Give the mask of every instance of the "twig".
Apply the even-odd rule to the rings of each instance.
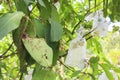
[[[91,80],[96,80],[93,74],[89,73],[85,73],[87,74],[93,79]]]
[[[58,60],[62,65],[71,71],[74,72],[74,70],[73,70],[64,64],[62,61]]]
[[[6,56],[2,56],[2,60],[1,58],[0,61],[1,61],[14,54],[16,53],[11,53],[11,54]]]
[[[99,6],[104,2],[102,0],[100,3],[93,7],[88,10],[85,10],[88,12],[84,15],[87,15],[90,11],[91,10]]]
[[[4,58],[3,57],[11,48],[13,44],[13,42],[12,42],[9,47],[0,57],[0,58]]]
[[[88,13],[89,15],[90,10],[91,10],[99,6],[99,4],[100,6],[103,1],[100,2],[100,3],[88,10],[87,9],[87,14],[86,12],[85,17]],[[75,30],[77,27],[82,21],[83,20],[79,20],[79,22],[75,25],[73,30],[72,30],[71,34],[74,34]]]
[[[92,38],[94,36],[91,36],[86,39],[87,40],[88,40]]]
[[[67,54],[68,50],[66,50],[66,53],[60,56],[59,55],[59,59],[62,57],[66,56],[68,53]]]
[[[82,39],[83,38],[93,32],[96,28],[94,28],[94,29],[84,35],[83,35]]]
[[[77,27],[82,21],[83,20],[79,20],[79,21],[74,27],[74,29],[73,29],[71,34],[74,34],[75,30]]]

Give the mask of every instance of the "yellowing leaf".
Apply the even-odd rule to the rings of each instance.
[[[33,58],[34,59],[35,59],[37,63],[41,64],[43,66],[47,67],[52,65],[52,62],[53,54],[52,50],[47,44],[43,38],[30,38],[29,37],[22,39],[23,41],[23,43],[25,47],[30,54]]]

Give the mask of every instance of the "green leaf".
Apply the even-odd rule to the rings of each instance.
[[[74,72],[73,72],[71,76],[72,78],[75,77],[80,74],[81,71],[79,70]]]
[[[26,14],[28,15],[29,13],[28,12],[28,8],[24,0],[14,0],[16,8],[17,8],[17,11],[21,11]]]
[[[120,68],[117,66],[113,65],[110,61],[105,58],[107,57],[104,57],[102,58],[107,65],[109,65],[109,68],[112,68],[115,72],[120,73]]]
[[[50,17],[49,21],[51,25],[51,34],[50,32],[51,36],[51,41],[56,42],[54,41],[59,41],[61,39],[62,33],[62,27],[59,20],[59,16],[56,8],[54,7],[56,6],[52,6],[51,13],[51,19]]]
[[[62,27],[60,23],[55,21],[51,19],[50,18],[51,28],[51,34],[50,32],[51,36],[51,41],[55,42],[60,40],[62,36]]]
[[[111,70],[109,69],[109,65],[105,64],[101,64],[101,66],[105,72],[109,80],[114,80],[112,73],[108,70]]]
[[[54,55],[53,56],[53,65],[52,63],[53,66],[56,65],[58,57],[59,57],[59,52],[58,54],[59,50],[60,42],[59,41],[57,42],[52,42],[51,39],[50,33],[51,29],[50,24],[48,24],[45,31],[45,38],[47,43],[53,50]]]
[[[97,56],[95,57],[91,57],[90,59],[90,63],[94,63],[92,64],[97,63],[98,63],[99,59],[99,57]]]
[[[5,36],[10,32],[18,27],[19,27],[19,26],[21,19],[24,15],[22,12],[16,12],[12,13],[9,13],[1,17],[0,18],[0,39],[1,39]]]
[[[38,5],[37,3],[38,10],[39,8],[40,16],[44,19],[42,20],[46,20],[50,17],[51,11],[51,6],[49,2],[47,1],[49,0],[43,0],[46,7],[41,6],[40,2]]]
[[[51,12],[51,16],[52,20],[57,21],[55,22],[59,22],[59,15],[55,6],[52,6]]]
[[[99,53],[103,52],[102,46],[100,42],[99,41],[95,39],[94,42],[95,40],[97,52]]]
[[[23,43],[25,47],[30,54],[33,58],[34,60],[35,58],[35,61],[43,66],[48,67],[52,65],[53,53],[52,49],[49,47],[43,38],[30,38],[29,37],[21,39],[23,40]]]
[[[38,0],[38,1],[41,6],[46,7],[44,2],[42,1],[44,0]]]
[[[40,20],[34,19],[33,22],[36,29],[36,33],[37,37],[42,38],[46,37],[45,36],[45,30],[47,25],[45,23],[38,21]]]
[[[24,0],[26,4],[27,5],[28,5],[34,2],[36,0]]]
[[[34,22],[28,21],[28,26],[27,24],[26,32],[29,36],[30,37],[36,37],[36,26],[32,23]]]
[[[48,69],[50,68],[46,69],[41,67],[42,66],[37,65],[35,68],[34,74],[33,75],[32,80],[56,80],[56,74],[52,71],[54,70]]]
[[[90,65],[93,71],[93,75],[97,75],[98,73],[98,65],[99,57],[98,56],[96,57],[91,57],[89,61],[90,63]]]
[[[119,26],[114,26],[113,29],[112,33],[113,31],[113,33],[119,30],[120,29]]]

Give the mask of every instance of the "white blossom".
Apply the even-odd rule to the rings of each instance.
[[[93,32],[93,35],[97,35],[101,37],[105,37],[103,36],[107,35],[109,25],[104,17],[100,16],[97,16],[93,21],[93,25],[92,29],[96,28],[95,29]]]
[[[109,80],[104,71],[98,78],[98,80]],[[116,73],[112,70],[109,71],[112,73],[114,80],[118,80],[118,77]]]
[[[86,55],[86,41],[83,37],[82,39],[77,37],[78,38],[73,39],[70,44],[70,48],[69,48],[67,57],[66,58],[65,64],[72,67],[76,67],[80,69],[80,70],[84,68]]]
[[[103,36],[107,35],[109,24],[110,26],[110,18],[108,21],[108,16],[106,19],[103,15],[103,12],[100,10],[97,11],[93,13],[92,13],[85,18],[86,22],[87,21],[93,20],[92,30],[95,29],[92,34],[95,36],[105,37]]]

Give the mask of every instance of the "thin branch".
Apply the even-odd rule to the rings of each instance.
[[[3,58],[4,55],[7,54],[7,53],[11,48],[13,44],[13,41],[8,48],[0,57],[1,58]]]
[[[75,30],[82,21],[83,20],[79,20],[79,21],[74,27],[74,29],[73,29],[71,34],[74,34]]]
[[[94,36],[91,36],[86,39],[87,40],[88,40],[92,38]]]
[[[68,50],[66,50],[66,53],[60,56],[59,55],[59,60],[61,57],[65,57],[68,53],[67,54]]]
[[[87,9],[87,14],[86,12],[85,17],[88,13],[89,15],[90,10],[91,10],[99,6],[100,6],[103,1],[100,2],[100,3],[88,10]],[[83,20],[79,20],[79,22],[75,25],[73,30],[72,30],[71,34],[74,34],[75,30],[77,27],[82,21]]]
[[[82,39],[83,38],[93,32],[96,28],[94,28],[94,29],[84,35],[83,35]]]
[[[99,6],[104,2],[102,0],[100,3],[93,7],[88,10],[86,10],[87,12],[85,15],[89,14],[90,10],[91,10]]]
[[[69,70],[73,72],[75,71],[73,70],[64,64],[62,61],[58,60],[61,64]]]
[[[85,73],[87,74],[93,79],[91,80],[96,80],[93,74],[89,73]]]
[[[1,62],[3,60],[14,54],[16,53],[11,53],[10,55],[2,56],[2,59],[0,59]]]

